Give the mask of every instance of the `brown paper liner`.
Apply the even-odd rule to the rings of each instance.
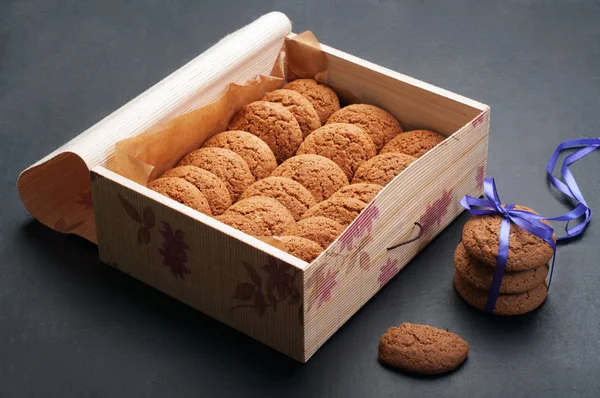
[[[198,148],[209,138],[225,130],[230,120],[245,104],[262,99],[266,93],[281,87],[285,81],[289,81],[299,78],[317,78],[326,82],[328,61],[317,40],[311,32],[307,31],[286,40],[284,47],[273,67],[271,76],[259,76],[243,84],[230,84],[223,95],[212,103],[154,127],[134,137],[120,141],[115,144],[115,162],[114,171],[142,185],[146,184],[176,165],[179,160],[190,152]],[[257,238],[284,251],[285,247],[277,237],[257,236]]]
[[[225,94],[214,102],[196,110],[173,119],[162,125],[157,126],[134,137],[120,141],[115,144],[115,167],[114,171],[142,185],[156,178],[175,165],[182,157],[201,146],[205,140],[216,134],[225,130],[230,118],[246,104],[261,99],[265,93],[279,88],[283,82],[283,78],[274,76],[259,76],[244,85],[230,84],[227,88]]]
[[[93,145],[77,146],[90,140],[83,134],[77,137],[71,143],[49,155],[21,173],[18,180],[18,190],[24,205],[42,223],[59,232],[78,235],[96,244],[96,236],[93,206],[90,189],[89,170],[98,163],[133,181],[143,185],[170,169],[186,154],[200,147],[206,139],[224,130],[232,116],[246,104],[260,99],[267,93],[296,78],[314,78],[327,84],[327,59],[314,35],[309,31],[287,38],[269,75],[259,75],[243,83],[229,84],[223,94],[210,104],[188,111],[182,115],[160,123],[135,136],[115,142],[114,153],[95,153],[96,149]],[[266,16],[274,23],[281,23],[282,14]],[[351,97],[338,90],[344,98]],[[273,246],[282,246],[273,240]],[[89,163],[86,158],[94,158]]]
[[[190,152],[198,148],[209,138],[220,132],[225,131],[230,120],[245,104],[262,99],[266,93],[281,87],[285,81],[289,81],[299,78],[317,78],[325,83],[327,76],[327,59],[314,35],[308,30],[285,41],[285,45],[273,67],[271,76],[259,76],[243,84],[230,84],[223,95],[212,103],[154,127],[136,136],[117,142],[115,146],[115,162],[114,171],[140,184],[145,185],[176,165],[179,160]]]

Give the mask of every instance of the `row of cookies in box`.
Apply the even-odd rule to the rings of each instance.
[[[340,109],[339,99],[331,88],[312,79],[299,79],[266,95],[262,100],[248,104],[233,117],[227,130],[207,140],[201,148],[186,155],[175,167],[148,184],[149,188],[245,232],[257,236],[277,236],[289,253],[309,262],[318,256],[354,219],[384,186],[411,163],[443,140],[444,136],[425,130],[404,132],[399,122],[389,113],[373,105],[355,104]]]

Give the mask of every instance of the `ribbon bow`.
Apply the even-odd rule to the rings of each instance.
[[[592,211],[588,206],[568,166],[592,152],[600,147],[600,138],[567,140],[558,146],[549,161],[547,168],[548,177],[551,184],[563,193],[578,202],[574,209],[560,216],[548,218],[528,211],[515,209],[515,204],[507,204],[503,206],[498,195],[494,179],[490,177],[484,178],[484,188],[485,198],[478,198],[467,195],[461,199],[460,204],[474,216],[487,215],[502,215],[499,238],[499,246],[495,270],[484,312],[493,313],[498,297],[508,258],[508,254],[511,223],[542,239],[553,248],[553,256],[549,275],[548,290],[551,284],[556,254],[556,244],[553,238],[554,228],[541,221],[566,221],[565,235],[557,238],[557,241],[574,237],[580,234],[587,228],[592,216]],[[561,171],[564,183],[552,175],[561,150],[583,147],[564,159]],[[569,227],[569,222],[578,218],[585,215],[585,220],[573,227]]]

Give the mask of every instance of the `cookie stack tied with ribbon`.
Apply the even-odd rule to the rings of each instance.
[[[552,244],[516,224],[510,217],[522,217],[526,219],[533,215],[538,215],[533,210],[523,206],[500,206],[500,214],[488,214],[473,216],[464,226],[462,238],[454,253],[454,264],[455,268],[454,285],[459,295],[469,304],[479,309],[499,315],[520,315],[531,311],[540,306],[545,300],[547,295],[547,286],[546,281],[549,269],[549,262],[553,256],[555,239],[548,221],[530,218],[532,228],[544,228],[534,224],[542,224],[549,228]],[[505,217],[509,219],[510,227],[508,243],[508,255],[500,260],[499,251],[504,242],[501,243],[501,235],[507,236],[506,226],[502,231]]]
[[[468,304],[485,312],[500,315],[519,315],[527,313],[539,307],[546,300],[549,281],[546,283],[548,268],[553,269],[548,264],[555,254],[556,242],[554,231],[546,219],[527,207],[511,204],[504,205],[500,202],[493,178],[485,178],[484,183],[485,200],[467,196],[461,200],[461,204],[474,216],[464,225],[462,239],[455,252],[454,259],[456,271],[454,277],[454,285],[457,292]]]
[[[484,179],[485,198],[466,196],[459,203],[474,216],[464,226],[462,239],[455,252],[454,260],[455,266],[454,285],[459,295],[469,304],[486,312],[501,315],[515,315],[527,313],[540,306],[545,300],[551,283],[556,255],[556,242],[566,242],[584,232],[592,219],[592,211],[586,202],[569,166],[600,148],[600,138],[583,138],[563,142],[558,145],[551,157],[546,168],[549,183],[577,205],[570,211],[557,217],[543,217],[527,207],[510,204],[502,205],[493,178],[488,177]],[[560,169],[562,180],[553,175],[561,153],[567,150],[576,150],[563,159]],[[557,238],[549,221],[566,222],[563,235]],[[569,223],[578,219],[582,221],[574,225]]]

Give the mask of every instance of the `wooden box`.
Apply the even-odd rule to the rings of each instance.
[[[326,79],[328,84],[362,102],[382,107],[397,116],[405,130],[424,128],[439,132],[449,138],[412,164],[383,189],[359,216],[321,256],[309,264],[274,247],[171,200],[113,171],[111,151],[117,138],[133,136],[160,122],[168,120],[216,97],[224,85],[268,72],[276,61],[278,52],[294,37],[288,19],[281,13],[270,13],[246,28],[242,37],[238,31],[217,45],[246,45],[231,40],[248,40],[255,47],[245,58],[235,57],[229,66],[232,72],[211,72],[207,60],[174,74],[118,111],[101,128],[113,141],[94,162],[79,154],[90,174],[94,218],[72,228],[65,219],[59,224],[48,215],[41,216],[40,204],[33,199],[33,175],[25,171],[18,184],[25,205],[43,222],[65,233],[79,230],[79,234],[97,243],[102,261],[301,362],[305,362],[356,312],[463,210],[457,202],[466,194],[477,196],[481,194],[487,159],[489,124],[489,107],[321,44],[328,67]],[[63,171],[70,167],[68,157],[78,152],[65,150],[39,162],[33,168],[49,162]],[[90,187],[86,176],[78,176],[84,186],[62,196],[75,198]],[[386,250],[397,243],[417,236],[422,231],[420,239],[392,250]],[[203,73],[210,84],[200,86],[189,83]],[[194,95],[171,94],[177,90],[189,90],[192,84]],[[230,76],[245,70],[249,76]]]

